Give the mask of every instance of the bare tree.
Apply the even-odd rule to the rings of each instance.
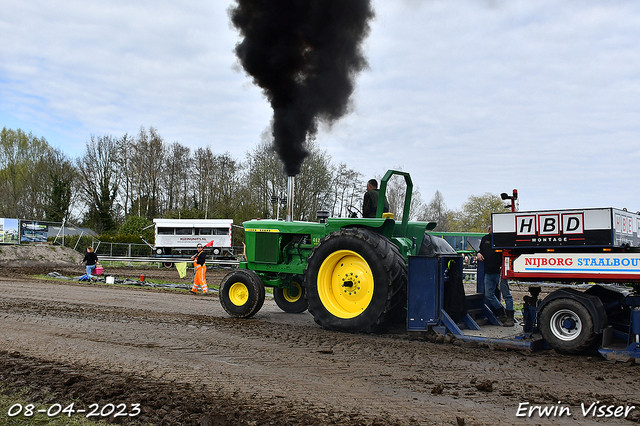
[[[129,216],[131,212],[132,204],[135,197],[135,184],[134,186],[136,170],[134,166],[135,162],[135,155],[136,149],[135,144],[135,140],[127,134],[120,138],[117,142],[120,155],[118,156],[119,166],[121,170],[122,182],[122,210],[124,216]]]
[[[331,159],[325,150],[321,150],[313,140],[305,144],[309,154],[302,165],[300,174],[296,177],[295,198],[293,206],[293,213],[295,218],[312,221],[316,219],[317,210],[330,210],[333,203],[333,196],[331,187],[332,181]]]
[[[134,188],[135,200],[138,216],[146,217],[147,219],[151,219],[158,215],[159,211],[160,182],[164,173],[165,157],[165,148],[164,141],[155,128],[151,127],[148,131],[142,126],[134,143],[132,160],[130,163],[131,170],[133,171],[132,182]]]
[[[438,223],[434,230],[443,232],[452,231],[452,228],[454,221],[455,212],[446,208],[443,195],[438,191],[436,191],[433,198],[422,209],[418,216],[418,220],[427,221],[434,221]]]
[[[263,141],[252,152],[247,155],[246,163],[248,172],[246,182],[249,199],[244,201],[250,205],[244,206],[256,213],[258,217],[267,218],[276,218],[278,215],[277,209],[281,207],[271,204],[271,200],[274,196],[280,198],[286,196],[287,190],[286,178],[283,172],[282,164],[274,150],[269,139],[269,134],[263,133]]]
[[[205,148],[198,148],[194,153],[194,175],[191,181],[191,185],[194,191],[195,208],[204,212],[207,214],[210,200],[210,197],[214,172],[214,155],[210,147]]]
[[[177,142],[175,142],[168,147],[165,163],[164,186],[167,194],[164,206],[164,212],[189,208],[187,201],[189,197],[188,193],[191,167],[190,149]]]
[[[60,150],[54,149],[50,152],[47,161],[48,165],[49,191],[50,197],[48,202],[45,206],[46,220],[59,222],[69,218],[71,206],[73,199],[73,185],[77,175],[76,167],[71,159]]]
[[[79,186],[83,192],[83,197],[88,207],[88,211],[86,215],[86,221],[96,232],[110,231],[116,229],[114,203],[118,195],[122,175],[118,166],[121,162],[119,156],[119,145],[117,140],[110,136],[92,137],[87,143],[86,149],[83,155],[75,160],[80,175]]]
[[[331,190],[332,177],[329,156],[311,141],[304,146],[310,153],[302,165],[300,172],[296,177],[293,207],[294,218],[300,220],[315,220],[317,210],[329,210],[333,202]],[[282,164],[273,149],[268,136],[248,157],[249,173],[246,181],[254,204],[254,209],[258,211],[262,217],[282,217],[285,213],[282,205],[270,203],[273,196],[280,198],[287,196],[287,177],[284,172]]]
[[[333,166],[333,173],[332,190],[333,202],[331,212],[333,217],[346,217],[348,214],[347,206],[354,206],[359,210],[361,209],[362,199],[366,186],[363,180],[363,174],[353,169],[348,168],[346,164],[340,163],[337,167]]]
[[[242,180],[241,171],[239,162],[231,157],[229,152],[219,155],[215,155],[213,159],[213,171],[211,181],[211,190],[210,194],[211,203],[209,207],[209,211],[212,217],[227,218],[234,218],[235,214],[241,203],[241,199],[237,196]]]

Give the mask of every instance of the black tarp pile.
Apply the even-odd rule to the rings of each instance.
[[[129,285],[143,287],[159,288],[182,289],[187,290],[191,288],[191,284],[165,283],[154,283],[146,280],[142,281],[130,278],[119,279],[114,277],[114,284],[123,285]],[[83,276],[67,277],[55,271],[47,274],[48,277],[73,281],[82,281]],[[98,283],[106,283],[106,277],[95,276]],[[210,291],[215,291],[217,290],[211,289]]]

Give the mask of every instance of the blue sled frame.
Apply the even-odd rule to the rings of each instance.
[[[534,351],[549,347],[535,327],[539,311],[545,305],[537,299],[537,294],[525,301],[523,311],[524,323],[515,328],[523,331],[516,334],[514,328],[504,327],[485,302],[483,280],[484,274],[482,262],[478,266],[476,293],[465,295],[467,313],[458,321],[454,321],[445,308],[445,292],[450,284],[448,266],[451,260],[456,260],[456,265],[462,277],[462,263],[458,255],[441,254],[434,256],[409,256],[408,280],[407,327],[408,331],[426,331],[430,329],[440,334],[450,333],[457,338],[467,342],[476,342],[508,348]],[[631,294],[618,299],[617,304],[627,305],[630,309],[630,318],[628,323],[620,325],[611,323],[602,330],[602,344],[598,350],[607,360],[640,362],[640,296]],[[620,345],[620,341],[627,343]]]

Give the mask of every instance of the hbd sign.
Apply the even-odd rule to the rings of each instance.
[[[583,213],[551,213],[547,214],[537,214],[516,216],[516,234],[519,236],[533,236],[537,235],[544,236],[574,235],[583,233],[584,227],[583,228],[584,218]]]
[[[607,208],[605,209],[592,209],[528,212],[496,213],[492,215],[493,235],[493,247],[505,249],[519,247],[593,246],[600,247],[628,246],[639,247],[638,230],[640,226],[640,215],[621,210]]]

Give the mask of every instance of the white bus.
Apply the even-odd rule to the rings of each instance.
[[[157,255],[169,255],[175,252],[195,252],[197,244],[205,245],[213,240],[213,245],[207,251],[216,257],[221,256],[233,256],[232,241],[232,231],[233,219],[154,219],[155,233],[155,250]]]

